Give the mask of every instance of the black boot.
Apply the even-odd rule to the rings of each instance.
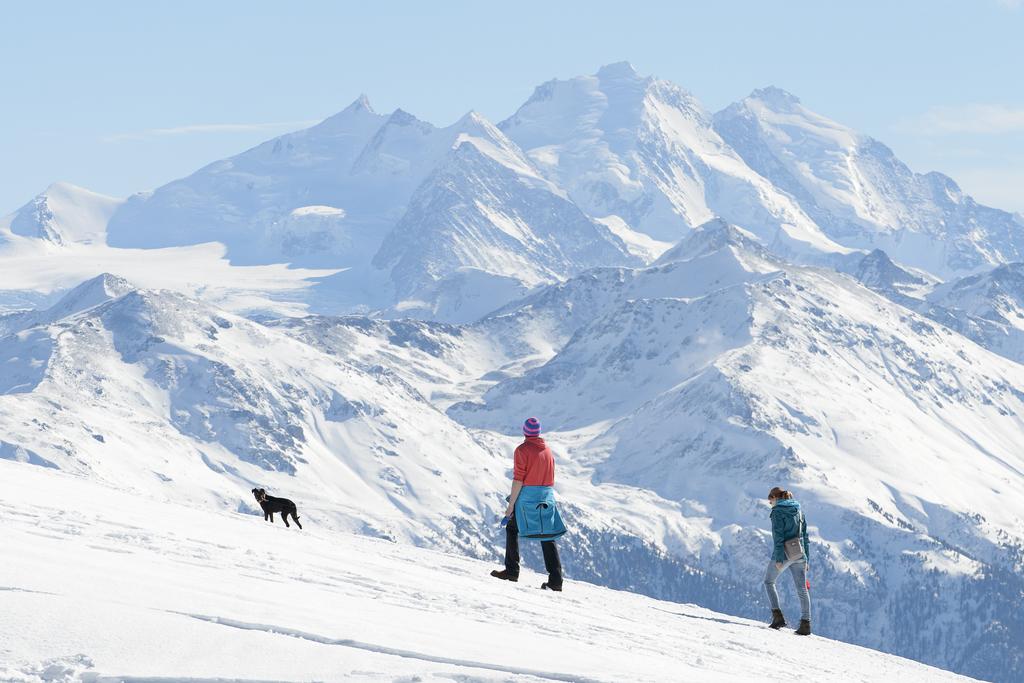
[[[802,635],[806,636],[811,634],[811,630],[810,621],[808,620],[801,619],[798,629],[795,632],[796,635]]]
[[[507,570],[494,570],[489,574],[493,577],[503,580],[514,582],[518,582],[518,574],[512,574]]]
[[[775,629],[779,629],[787,625],[783,614],[780,609],[772,609],[772,621],[768,628]]]
[[[542,584],[542,589],[557,591],[561,591],[563,582],[562,571],[558,550],[554,541],[546,541],[541,543],[542,551],[544,559],[545,568],[548,573],[548,579],[546,583]]]

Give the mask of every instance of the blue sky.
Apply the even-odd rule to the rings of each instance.
[[[400,107],[434,123],[447,124],[473,108],[496,122],[513,112],[541,81],[594,72],[602,64],[629,59],[641,72],[676,81],[714,111],[768,83],[795,93],[812,109],[884,141],[916,171],[946,171],[981,201],[1024,213],[1024,0],[779,1],[653,2],[484,2],[179,2],[13,2],[0,5],[5,30],[0,52],[0,215],[18,207],[55,180],[65,180],[117,197],[149,189],[278,134],[332,114],[364,92],[379,112]]]

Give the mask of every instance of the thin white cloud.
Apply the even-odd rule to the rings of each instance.
[[[1024,0],[997,0],[998,4],[999,4],[1010,9],[1018,9],[1024,6]]]
[[[299,121],[254,123],[193,124],[164,128],[155,128],[138,131],[113,134],[102,138],[103,142],[111,143],[129,140],[142,140],[162,137],[199,134],[224,134],[262,132],[305,128],[318,122],[314,120]]]
[[[967,104],[958,106],[937,106],[930,109],[921,116],[901,127],[908,131],[926,135],[971,134],[1000,134],[1024,132],[1024,107],[1013,107],[995,104]]]

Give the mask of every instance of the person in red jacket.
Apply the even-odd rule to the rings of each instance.
[[[520,573],[519,532],[514,513],[516,501],[523,486],[553,486],[555,470],[554,456],[551,450],[540,436],[541,428],[539,421],[532,417],[525,421],[523,429],[524,442],[517,447],[514,453],[513,483],[503,524],[507,521],[506,532],[505,569],[492,571],[491,575],[496,578],[516,582]],[[541,585],[543,589],[561,591],[563,582],[560,558],[554,541],[541,541],[542,550],[549,581]]]

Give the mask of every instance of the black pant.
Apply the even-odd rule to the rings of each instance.
[[[518,576],[520,569],[520,560],[518,527],[514,514],[506,527],[505,569],[510,575]],[[561,565],[557,548],[554,541],[542,541],[541,544],[545,566],[549,576],[548,584],[554,587],[561,587],[563,582]]]

